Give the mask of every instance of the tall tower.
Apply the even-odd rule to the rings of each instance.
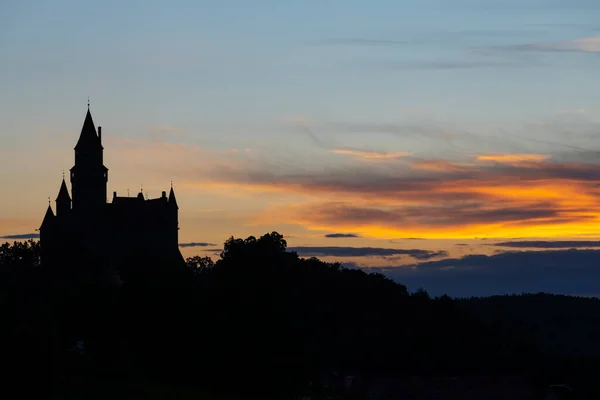
[[[75,147],[75,164],[70,171],[70,179],[72,187],[72,207],[75,212],[94,212],[103,209],[107,200],[107,192],[108,170],[103,164],[103,150],[100,126],[97,134],[88,105],[88,109],[78,142]]]

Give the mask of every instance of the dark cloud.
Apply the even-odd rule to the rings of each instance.
[[[249,167],[242,170],[222,170],[220,179],[250,186],[255,185],[312,194],[326,193],[339,195],[344,201],[301,206],[291,212],[296,213],[295,220],[338,229],[355,230],[357,226],[374,225],[395,228],[407,227],[438,228],[444,226],[466,226],[476,224],[508,223],[512,225],[551,224],[592,221],[596,208],[594,198],[600,199],[600,166],[596,163],[570,162],[557,162],[539,154],[529,154],[535,157],[519,159],[519,154],[515,154],[513,160],[502,159],[502,153],[496,158],[489,156],[483,159],[471,158],[461,162],[438,159],[425,160],[407,157],[393,163],[361,163],[328,169],[327,174],[321,169],[312,168],[290,170],[285,166],[270,169]],[[585,202],[570,201],[569,192],[579,193],[590,198]],[[564,198],[541,195],[549,190],[558,194],[565,193]],[[510,195],[514,190],[524,191],[524,197]]]
[[[179,247],[202,247],[215,246],[216,244],[201,242],[192,242],[188,243],[181,243],[180,242]]]
[[[516,225],[527,224],[532,220],[538,220],[540,224],[544,224],[538,219],[548,219],[548,223],[556,223],[561,211],[549,203],[542,203],[518,206],[503,206],[499,203],[493,204],[482,202],[449,203],[444,206],[408,206],[385,209],[354,206],[349,204],[339,203],[327,203],[308,208],[311,221],[321,224],[336,224],[340,222],[350,225],[361,225],[374,222],[387,227],[415,226],[428,227],[462,226],[474,224],[494,223],[498,221],[510,222]],[[580,222],[582,217],[572,219]],[[496,208],[489,207],[494,204]],[[566,218],[564,222],[568,222]]]
[[[327,234],[323,236],[326,238],[359,238],[360,236],[356,234],[348,233],[333,233],[331,234]]]
[[[219,254],[224,250],[220,248],[212,248],[208,249],[204,249],[201,251],[213,253],[215,254]]]
[[[27,234],[11,235],[1,236],[0,239],[9,239],[13,240],[28,239],[37,239],[39,238],[39,234],[34,233],[31,233]]]
[[[434,295],[446,294],[453,296],[482,296],[529,292],[543,292],[573,295],[600,295],[600,289],[597,283],[600,279],[600,250],[573,250],[553,250],[541,251],[505,252],[489,256],[476,254],[468,255],[464,257],[424,262],[407,266],[396,267],[362,268],[372,272],[380,272],[397,281],[407,285],[411,291],[422,287]]]
[[[501,247],[522,248],[535,248],[548,249],[561,248],[565,249],[578,248],[591,248],[600,247],[600,241],[511,241],[507,242],[502,242],[489,245]]]
[[[332,246],[316,247],[304,247],[291,247],[287,250],[297,252],[300,256],[313,257],[321,257],[325,256],[336,257],[362,257],[371,256],[384,257],[406,255],[421,260],[427,260],[432,258],[449,256],[446,251],[433,251],[417,249],[398,249],[384,248],[362,247],[336,247]]]

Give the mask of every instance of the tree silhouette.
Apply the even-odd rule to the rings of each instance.
[[[40,251],[41,249],[40,242],[32,239],[25,241],[15,241],[12,245],[8,242],[0,245],[0,267],[38,267],[40,264]]]
[[[442,374],[516,372],[540,376],[540,383],[552,377],[585,375],[599,364],[591,359],[555,357],[556,352],[587,343],[565,327],[574,322],[593,339],[598,327],[599,301],[537,295],[476,299],[432,298],[423,288],[411,294],[405,286],[380,275],[288,252],[284,237],[275,231],[260,237],[228,238],[218,260],[197,256],[186,259],[185,265],[173,264],[167,255],[147,253],[129,255],[118,268],[123,285],[111,285],[98,274],[79,274],[80,278],[54,277],[39,264],[39,243],[31,241],[0,246],[0,309],[4,328],[0,340],[15,373],[52,371],[69,387],[74,380],[89,379],[116,382],[193,386],[222,390],[233,385],[241,392],[280,395],[292,389],[302,392],[313,381],[312,391],[327,391],[323,376],[336,380],[348,374],[366,378],[399,374]],[[80,255],[72,271],[103,267],[102,261],[74,248]],[[85,363],[69,351],[78,341],[85,342]],[[537,340],[545,329],[551,329],[546,342]],[[542,355],[539,343],[548,351]]]

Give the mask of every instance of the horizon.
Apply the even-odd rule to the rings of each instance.
[[[291,249],[302,248],[299,254],[382,272],[414,290],[422,286],[433,294],[521,292],[523,288],[560,294],[599,295],[593,283],[600,257],[600,190],[600,82],[595,78],[600,62],[600,3],[589,1],[491,1],[484,5],[465,0],[397,3],[383,0],[374,5],[340,1],[282,4],[267,0],[249,4],[237,0],[229,3],[177,1],[169,6],[160,2],[83,4],[61,1],[29,7],[15,1],[0,5],[0,18],[6,73],[0,112],[4,133],[0,138],[0,185],[9,190],[0,200],[0,243],[15,235],[32,235],[40,225],[49,199],[57,195],[63,172],[73,165],[73,149],[82,126],[88,97],[96,127],[102,126],[106,165],[110,170],[108,192],[136,195],[141,187],[153,199],[173,183],[180,209],[180,247],[184,256],[215,254],[229,236],[245,238],[275,231],[284,235]]]

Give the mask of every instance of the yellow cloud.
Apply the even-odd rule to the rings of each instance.
[[[476,157],[476,161],[488,161],[500,163],[506,163],[513,164],[511,163],[534,162],[540,162],[549,159],[550,157],[549,155],[537,154],[489,154],[487,155],[481,155]]]

